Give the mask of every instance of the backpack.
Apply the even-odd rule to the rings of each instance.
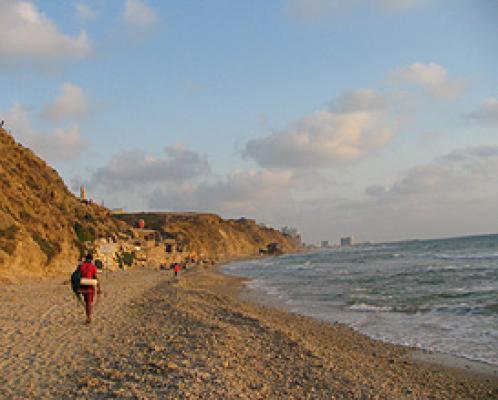
[[[81,283],[82,274],[81,273],[79,265],[71,275],[71,285],[72,289],[75,294],[78,294],[80,289]]]

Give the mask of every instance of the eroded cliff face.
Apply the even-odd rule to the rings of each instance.
[[[193,258],[198,261],[218,261],[224,259],[258,255],[272,244],[273,253],[297,251],[300,245],[298,240],[273,229],[264,227],[249,219],[225,220],[214,214],[176,213],[152,213],[111,215],[108,209],[89,202],[82,202],[68,190],[58,173],[30,150],[15,142],[11,135],[0,127],[0,282],[16,282],[35,277],[44,277],[72,270],[85,251],[93,251],[110,247],[116,248],[116,252],[108,255],[109,260],[120,260],[126,255],[134,260],[130,265],[152,265]],[[146,228],[156,230],[151,236],[159,238],[146,253],[153,256],[149,260],[141,258],[144,251],[133,254],[139,234],[130,227],[135,226],[140,218],[145,220]],[[166,244],[171,242],[175,247],[174,254],[168,254]],[[103,268],[111,267],[104,262]]]
[[[139,220],[144,220],[146,228],[159,231],[164,239],[174,239],[178,245],[184,247],[183,251],[192,254],[194,258],[199,259],[218,261],[228,259],[260,255],[260,251],[267,251],[269,245],[276,244],[276,253],[284,253],[298,251],[301,247],[300,240],[284,234],[276,229],[264,227],[249,219],[225,220],[214,214],[186,213],[130,213],[115,216],[131,225],[136,226]]]
[[[110,217],[108,210],[95,204],[83,203],[70,192],[56,171],[50,167],[30,150],[20,145],[4,129],[0,130],[0,281],[16,282],[28,277],[41,277],[62,271],[72,270],[85,247],[99,237],[109,237],[130,229],[125,223]]]

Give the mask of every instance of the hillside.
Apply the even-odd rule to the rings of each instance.
[[[297,250],[300,245],[298,240],[271,228],[264,227],[249,219],[225,220],[214,214],[176,213],[144,213],[111,215],[108,209],[92,203],[82,202],[68,190],[58,173],[30,150],[15,142],[11,135],[0,128],[0,230],[0,282],[17,282],[29,277],[44,277],[56,273],[72,270],[84,252],[90,250],[102,258],[104,268],[121,265],[125,255],[130,261],[130,266],[166,263],[173,259],[178,261],[192,257],[199,261],[214,261],[223,259],[258,255],[273,243],[277,243],[274,254]],[[133,228],[129,225],[136,226],[139,219],[144,219],[148,229],[156,230],[158,240],[154,242],[136,241],[148,233]],[[168,254],[164,247],[167,242],[175,244],[173,252]],[[142,249],[136,251],[138,242]]]
[[[45,276],[52,273],[72,269],[85,247],[100,237],[111,237],[121,231],[130,230],[125,223],[111,218],[107,209],[94,204],[86,204],[79,201],[67,188],[58,173],[30,150],[16,143],[12,137],[4,130],[0,130],[0,281],[17,281],[29,276]]]
[[[120,219],[131,225],[136,225],[139,220],[143,219],[147,228],[159,231],[164,239],[173,239],[200,259],[218,260],[259,255],[261,250],[266,250],[268,245],[272,243],[278,243],[278,252],[290,252],[298,250],[301,244],[299,240],[283,234],[277,230],[259,225],[253,220],[242,218],[235,220],[230,219],[226,220],[214,214],[182,213],[168,213],[136,213],[115,215]]]

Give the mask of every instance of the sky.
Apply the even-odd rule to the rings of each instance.
[[[77,193],[81,184],[85,185],[91,197],[109,207],[132,211],[147,210],[215,212],[230,218],[245,216],[275,227],[296,226],[307,243],[337,242],[340,237],[352,235],[359,241],[386,241],[498,232],[498,2],[494,0],[210,0],[152,0],[34,1],[0,0],[0,117],[18,142],[32,149],[57,169],[70,189]]]

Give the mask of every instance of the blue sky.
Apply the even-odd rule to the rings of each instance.
[[[56,167],[73,191],[83,182],[94,197],[110,207],[124,207],[130,210],[182,210],[213,211],[228,217],[245,215],[276,226],[295,225],[307,241],[336,240],[340,235],[351,234],[362,240],[392,240],[416,237],[434,237],[496,231],[498,186],[492,171],[498,164],[498,2],[490,0],[386,0],[170,1],[136,0],[55,2],[0,0],[0,114],[15,137]]]

